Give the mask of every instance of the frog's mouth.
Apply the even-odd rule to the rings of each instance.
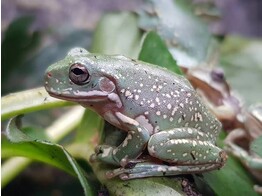
[[[60,99],[69,101],[78,102],[99,102],[104,101],[108,99],[108,93],[100,91],[96,91],[82,92],[76,91],[69,94],[68,91],[62,92],[52,92],[52,90],[47,90],[50,96]]]

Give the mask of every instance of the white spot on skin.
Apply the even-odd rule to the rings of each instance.
[[[152,155],[154,155],[156,151],[155,152],[155,147],[153,146],[149,147],[151,146],[148,146],[148,152]]]
[[[187,153],[183,153],[183,155],[181,156],[185,157],[189,154]]]
[[[174,120],[173,117],[170,117],[169,121],[172,122]]]
[[[142,84],[141,82],[140,87],[143,87],[143,83]]]
[[[168,109],[170,110],[172,107],[173,106],[169,103],[167,106]]]
[[[103,152],[101,156],[104,157],[110,156],[109,155],[109,154],[111,150],[111,148],[107,148],[103,149]]]
[[[164,114],[163,117],[165,120],[167,117],[167,115]]]
[[[134,99],[135,97],[135,100],[138,100],[139,99],[139,95],[135,95]]]
[[[156,97],[155,100],[157,102],[159,102],[160,101],[158,97]]]
[[[159,166],[157,169],[158,172],[166,172],[166,168]]]
[[[172,97],[168,94],[166,94],[167,99],[168,98],[170,98]]]
[[[162,112],[158,111],[157,110],[156,115],[160,116],[158,115],[161,115],[161,113]]]
[[[178,121],[178,123],[181,123],[182,119],[183,118],[179,118]]]
[[[156,133],[160,131],[159,126],[156,126],[154,129],[154,133]]]
[[[155,106],[155,104],[153,103],[148,107],[154,108]]]
[[[173,116],[177,110],[179,108],[177,106],[173,108],[171,115]]]
[[[127,146],[128,142],[128,140],[131,140],[132,139],[132,135],[130,134],[128,134],[126,138],[123,142],[123,146],[122,144],[123,147]]]
[[[169,134],[173,135],[175,132],[172,130],[168,131]]]
[[[125,95],[127,97],[133,94],[128,90],[126,90]]]

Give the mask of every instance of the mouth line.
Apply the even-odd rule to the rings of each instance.
[[[70,96],[62,95],[62,92],[61,94],[55,93],[48,91],[48,94],[53,97],[59,99],[68,101],[79,102],[94,102],[105,101],[103,100],[107,99],[107,95],[103,95],[102,97],[102,95],[89,97],[81,97],[83,98],[75,97],[75,98]]]

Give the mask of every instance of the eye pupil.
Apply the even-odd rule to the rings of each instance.
[[[79,63],[74,63],[76,64],[71,65],[69,72],[69,77],[72,82],[78,85],[82,85],[88,83],[90,80],[90,76],[88,71],[86,67],[83,65]]]
[[[78,68],[75,68],[71,70],[75,75],[79,75],[84,74],[84,71]]]

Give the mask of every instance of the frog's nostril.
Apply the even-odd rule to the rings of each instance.
[[[52,77],[52,76],[51,72],[48,72],[47,75],[48,78]]]

